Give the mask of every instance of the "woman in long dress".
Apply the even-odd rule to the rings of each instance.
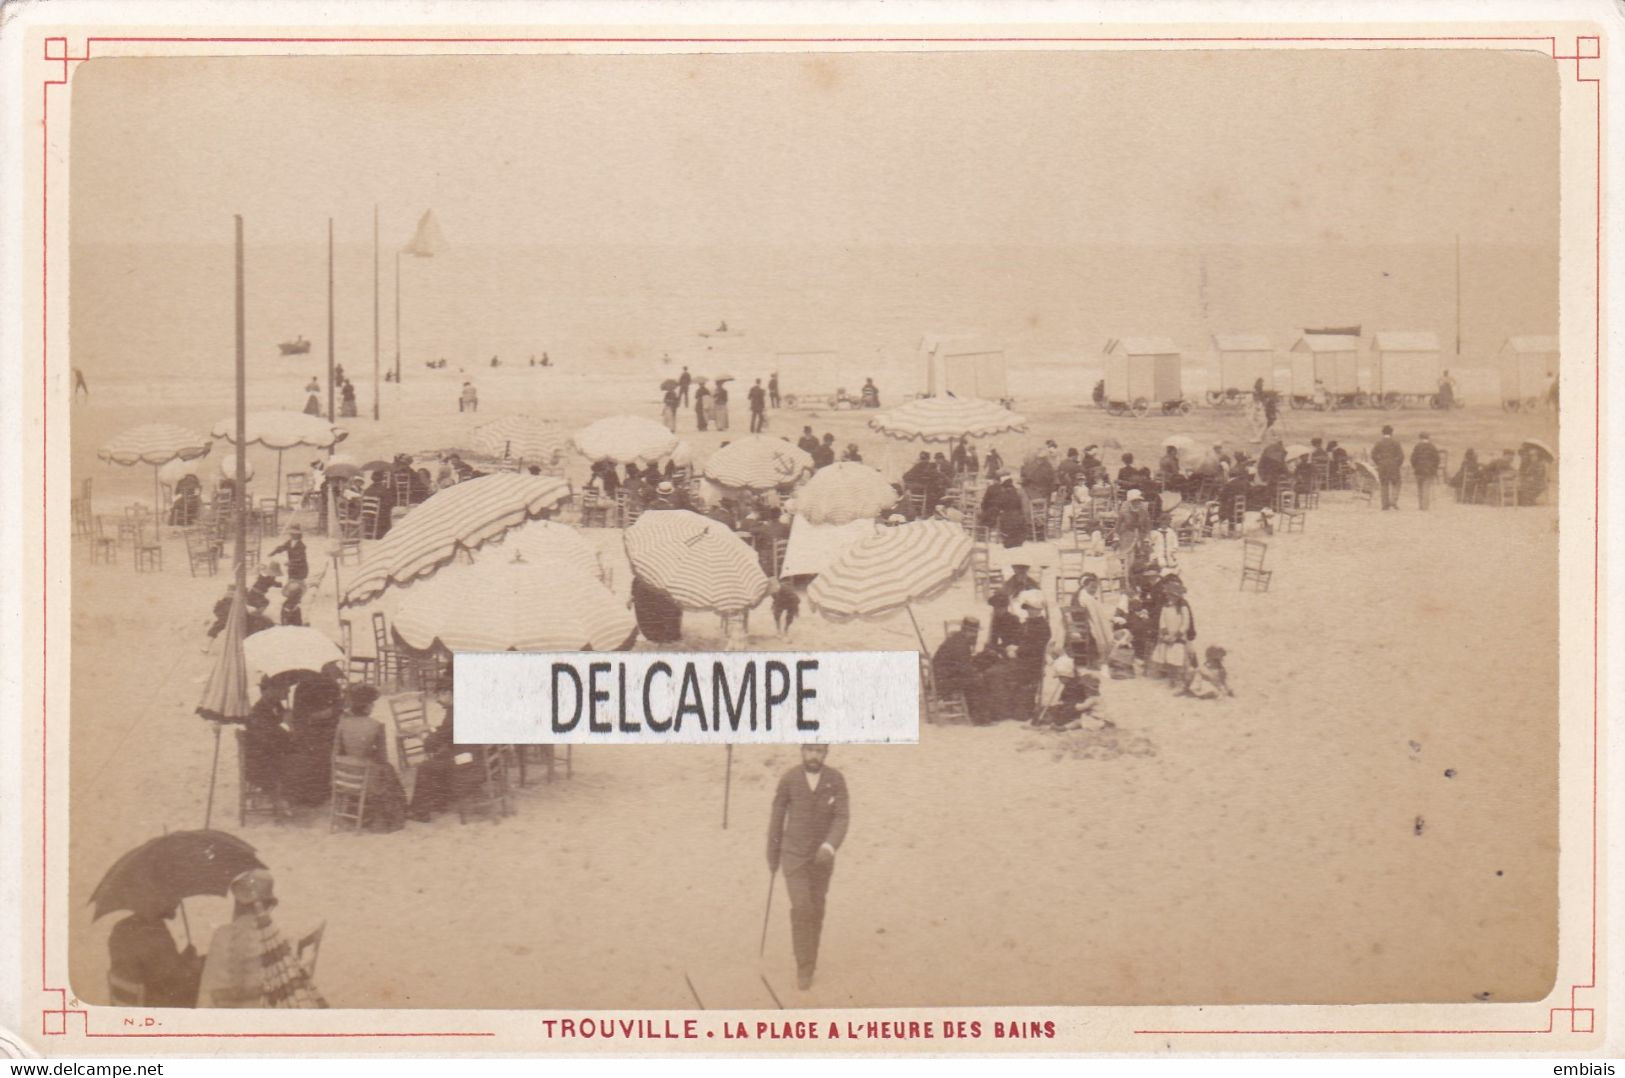
[[[388,761],[384,725],[370,716],[379,691],[369,684],[350,687],[348,695],[349,711],[339,722],[335,733],[333,750],[336,760],[366,765],[367,783],[363,827],[386,832],[398,830],[404,826],[407,806],[404,790],[395,770]]]
[[[271,919],[271,910],[277,905],[271,873],[255,868],[236,877],[229,887],[235,902],[233,920],[215,931],[203,966],[198,995],[198,1006],[218,1008],[327,1008],[327,1002],[315,988],[309,974]]]

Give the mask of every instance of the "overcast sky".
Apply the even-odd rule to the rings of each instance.
[[[1450,242],[1554,243],[1557,224],[1557,66],[1541,54],[1400,50],[1357,52],[1053,53],[324,59],[99,59],[79,66],[73,78],[71,233],[75,242],[225,242],[236,211],[261,241],[304,241],[335,215],[342,242],[370,239],[372,205],[381,203],[387,248],[404,241],[421,210],[433,207],[451,243],[1012,244],[1315,242]]]

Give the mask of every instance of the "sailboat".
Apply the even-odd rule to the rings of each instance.
[[[708,331],[700,331],[699,336],[703,338],[713,339],[728,338],[737,338],[745,336],[742,330],[730,330],[726,321],[722,320],[716,330]]]
[[[285,341],[278,344],[281,355],[285,356],[309,354],[311,347],[311,342],[301,336],[292,341]]]

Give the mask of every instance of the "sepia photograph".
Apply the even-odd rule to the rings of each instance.
[[[1538,40],[1474,46],[1159,47],[1146,45],[514,46],[237,52],[228,44],[78,56],[50,104],[61,210],[49,395],[65,510],[50,571],[61,576],[57,783],[63,985],[76,1005],[172,1018],[191,1010],[540,1011],[570,1049],[798,1051],[795,1035],[618,1012],[760,1011],[832,1023],[841,1008],[958,1013],[1010,1048],[1055,1045],[1055,1008],[1534,1004],[1569,991],[1559,933],[1567,880],[1568,721],[1591,723],[1591,641],[1568,635],[1581,529],[1589,635],[1592,519],[1560,519],[1560,494],[1594,485],[1591,355],[1570,350],[1564,65]],[[459,653],[602,653],[650,727],[654,670],[711,744],[482,744],[454,690]],[[890,743],[725,743],[747,692],[796,717],[815,693],[796,654],[910,652],[826,697],[918,700],[917,735]]]

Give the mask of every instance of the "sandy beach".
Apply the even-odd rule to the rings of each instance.
[[[1514,510],[1442,503],[1420,514],[1408,483],[1402,512],[1384,514],[1343,494],[1327,494],[1302,533],[1271,538],[1269,593],[1239,592],[1241,544],[1215,539],[1179,555],[1203,643],[1224,645],[1239,695],[1228,702],[1176,699],[1157,681],[1108,681],[1103,690],[1116,730],[1055,734],[1015,726],[923,728],[919,746],[834,749],[853,795],[853,824],[834,877],[817,984],[797,995],[782,890],[775,900],[763,973],[788,1005],[861,1006],[1530,1000],[1545,995],[1555,974],[1557,894],[1557,520],[1552,504]],[[327,922],[317,981],[335,1007],[672,1008],[693,1005],[685,973],[708,1008],[772,1006],[757,972],[768,802],[789,750],[736,750],[729,827],[722,829],[723,750],[602,748],[576,752],[573,778],[526,785],[510,819],[459,825],[454,813],[391,835],[330,834],[325,810],[240,831],[275,874],[287,932]],[[178,534],[167,536],[161,574],[93,562],[88,540],[74,540],[70,886],[72,990],[88,1001],[104,1000],[108,918],[92,923],[86,898],[120,852],[162,831],[203,824],[214,739],[193,709],[213,659],[201,653],[204,623],[229,576],[192,578]],[[573,427],[618,411],[658,416],[654,386],[666,369],[409,372],[405,386],[384,386],[382,419],[341,420],[356,458],[464,446],[476,425],[508,412],[555,418]],[[1064,447],[1116,441],[1149,463],[1169,433],[1250,449],[1243,415],[1199,407],[1190,417],[1110,418],[1088,404],[1089,380],[1058,364],[1013,376],[1027,432],[990,440],[1009,462],[1053,437]],[[123,428],[163,420],[204,430],[231,412],[230,383],[205,381],[156,392],[102,382],[72,407],[73,483],[92,477],[98,512],[152,497],[152,469],[102,465],[95,449]],[[1407,449],[1423,429],[1456,461],[1469,446],[1483,455],[1555,433],[1555,419],[1476,406],[1452,412],[1284,412],[1286,442],[1324,435],[1361,450],[1391,421]],[[765,610],[752,619],[753,648],[914,647],[907,621],[835,625],[807,609],[786,640],[774,636]],[[865,429],[866,412],[773,412],[769,433],[831,432],[895,478],[918,450]],[[985,612],[966,579],[918,612],[934,648],[944,619]],[[222,751],[213,822],[236,833],[237,768],[229,734]],[[249,408],[300,407],[302,376],[253,380]],[[742,382],[732,432],[695,434],[690,411],[679,428],[701,457],[745,429]],[[224,899],[189,901],[190,931],[201,947],[227,910]],[[714,615],[689,614],[683,648],[707,649],[722,641]],[[617,530],[585,530],[616,564],[615,585],[624,596],[628,579]],[[306,599],[307,620],[337,636],[331,585]],[[477,379],[483,410],[459,415],[453,398],[464,376]],[[269,494],[276,459],[256,450],[255,494]],[[292,451],[283,465],[302,470],[312,455]]]

